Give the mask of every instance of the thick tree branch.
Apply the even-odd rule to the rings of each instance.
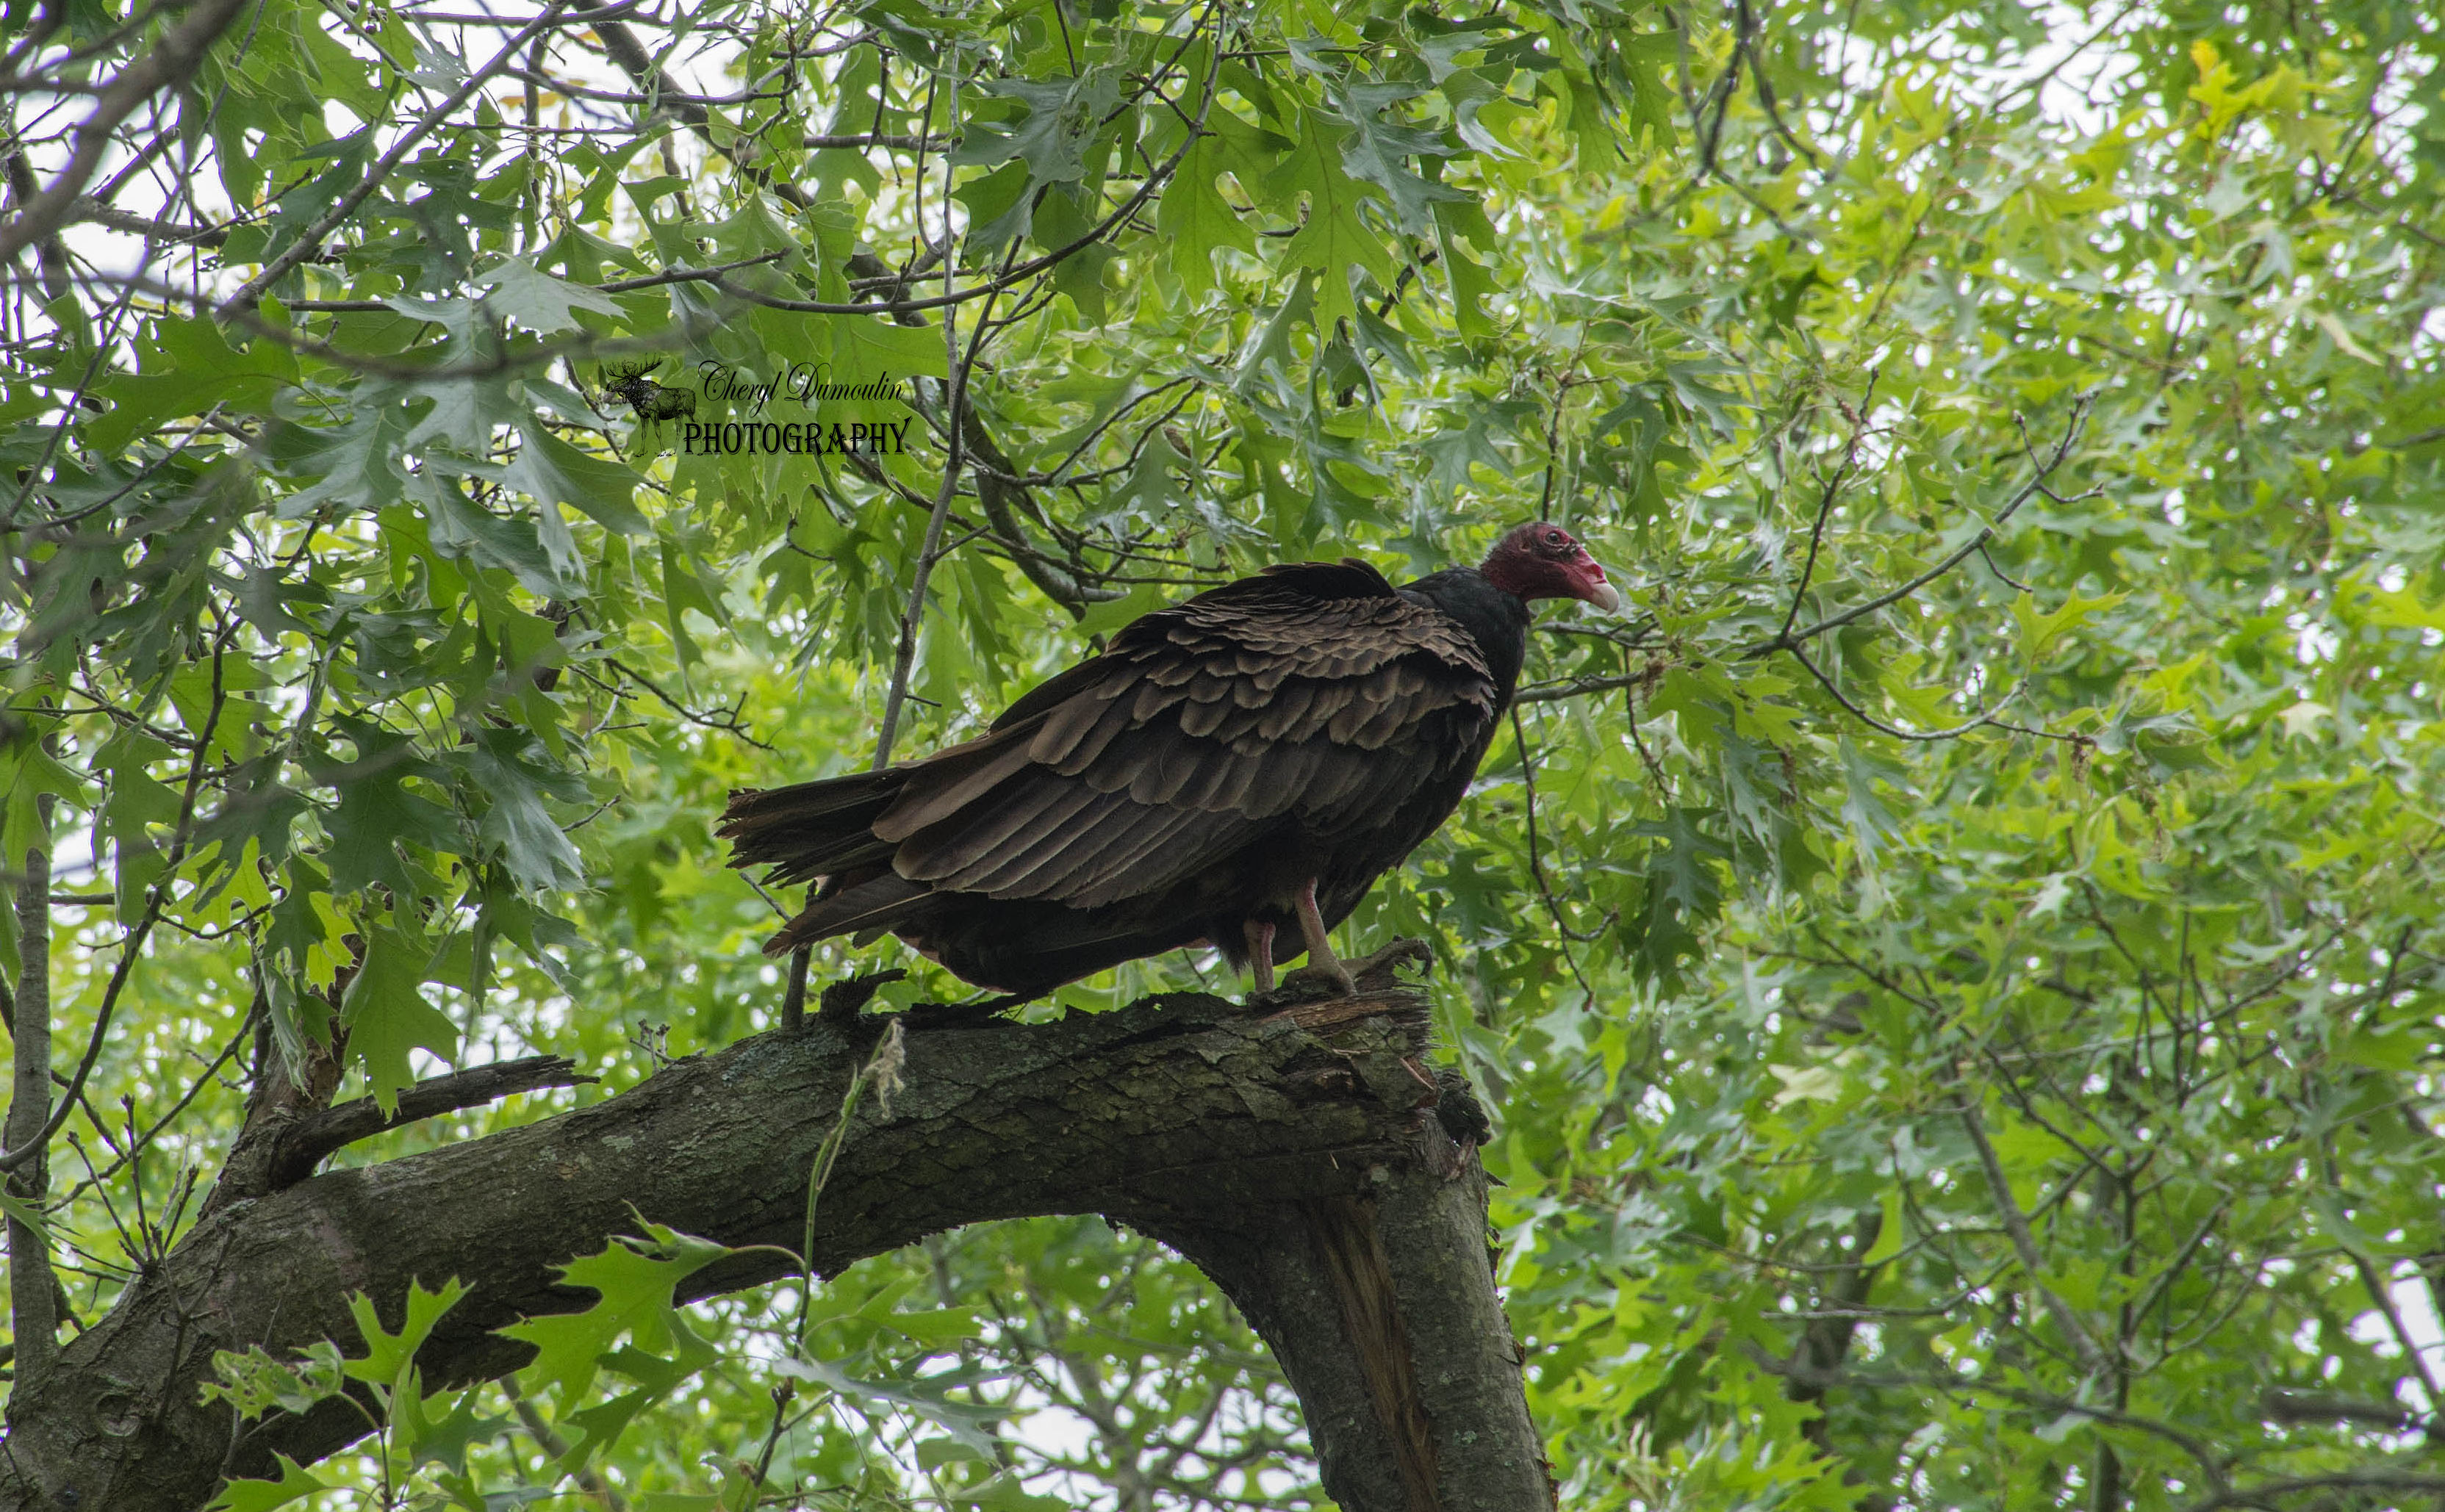
[[[372,1097],[365,1097],[334,1107],[306,1121],[289,1143],[290,1153],[310,1165],[350,1144],[413,1122],[493,1102],[520,1092],[593,1082],[598,1079],[576,1073],[574,1062],[563,1056],[538,1055],[476,1068],[422,1081],[401,1092],[395,1113],[385,1115]]]
[[[49,864],[47,844],[30,847],[15,891],[21,973],[13,1001],[13,1085],[5,1129],[10,1145],[32,1152],[32,1158],[6,1179],[10,1196],[33,1205],[47,1196],[47,1133],[51,1122],[51,1017],[49,993]],[[6,1222],[10,1273],[10,1307],[19,1383],[38,1385],[55,1364],[60,1314],[47,1234],[12,1211]],[[51,798],[43,796],[40,810],[47,826]]]
[[[824,1274],[956,1224],[1039,1214],[1100,1212],[1168,1241],[1211,1273],[1271,1341],[1306,1407],[1329,1492],[1350,1512],[1540,1512],[1552,1503],[1484,1241],[1484,1186],[1457,1091],[1428,1088],[1409,1064],[1426,1050],[1423,999],[1397,990],[1334,1007],[1373,1014],[1325,1026],[1334,1013],[1260,1017],[1204,994],[1179,994],[1052,1024],[912,1022],[904,1087],[887,1113],[863,1102],[826,1188],[811,1259]],[[554,1285],[553,1268],[645,1219],[734,1244],[776,1245],[698,1273],[692,1296],[758,1285],[793,1270],[808,1167],[884,1020],[816,1015],[804,1027],[673,1064],[630,1092],[486,1139],[313,1179],[222,1208],[64,1353],[48,1391],[14,1396],[0,1476],[0,1512],[75,1505],[124,1512],[181,1512],[204,1502],[223,1469],[262,1472],[275,1450],[305,1460],[333,1452],[364,1432],[364,1419],[345,1404],[264,1423],[233,1447],[228,1410],[198,1401],[214,1351],[257,1345],[282,1354],[323,1337],[355,1340],[345,1297],[365,1290],[394,1318],[410,1279],[474,1284],[420,1359],[430,1383],[493,1379],[521,1363],[527,1348],[491,1332],[517,1316],[583,1301]]]
[[[385,1115],[371,1096],[332,1107],[320,1107],[333,1082],[324,1088],[321,1097],[308,1096],[279,1104],[274,1112],[249,1122],[204,1209],[206,1216],[240,1199],[262,1196],[306,1180],[325,1158],[348,1145],[423,1119],[487,1104],[519,1092],[594,1081],[565,1056],[538,1055],[483,1066],[422,1081],[401,1092],[394,1113]],[[336,1074],[337,1063],[318,1056],[316,1066]]]

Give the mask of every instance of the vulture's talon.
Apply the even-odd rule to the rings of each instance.
[[[1334,996],[1355,996],[1367,991],[1390,991],[1403,987],[1397,972],[1404,963],[1413,963],[1424,969],[1432,966],[1432,951],[1421,941],[1398,937],[1380,949],[1365,957],[1349,960],[1331,959],[1300,967],[1284,975],[1283,985],[1318,989]]]
[[[1324,995],[1348,997],[1356,996],[1358,991],[1357,982],[1348,964],[1333,960],[1330,963],[1303,965],[1285,974],[1282,980],[1284,986],[1307,989],[1320,989]]]

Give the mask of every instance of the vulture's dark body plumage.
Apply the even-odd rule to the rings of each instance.
[[[1302,934],[1299,903],[1309,886],[1323,929],[1347,917],[1375,879],[1431,834],[1463,797],[1517,685],[1530,617],[1525,599],[1472,569],[1448,569],[1396,589],[1372,566],[1350,560],[1274,567],[1132,622],[1097,656],[1042,683],[1009,707],[983,737],[884,771],[734,794],[719,833],[734,842],[733,866],[772,865],[775,883],[822,882],[812,902],[766,946],[774,954],[831,936],[891,931],[974,984],[1031,995],[1127,961],[1210,941],[1240,965],[1261,949],[1260,981],[1318,936]]]

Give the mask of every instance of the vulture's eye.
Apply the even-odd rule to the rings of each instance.
[[[1558,529],[1549,529],[1544,535],[1544,543],[1548,548],[1558,549],[1567,544],[1568,538],[1564,532]]]

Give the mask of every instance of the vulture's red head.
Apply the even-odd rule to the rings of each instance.
[[[1607,580],[1604,570],[1568,532],[1551,523],[1533,521],[1513,529],[1492,549],[1480,569],[1487,582],[1524,600],[1561,597],[1580,599],[1609,612],[1619,610],[1622,602],[1619,592]]]

